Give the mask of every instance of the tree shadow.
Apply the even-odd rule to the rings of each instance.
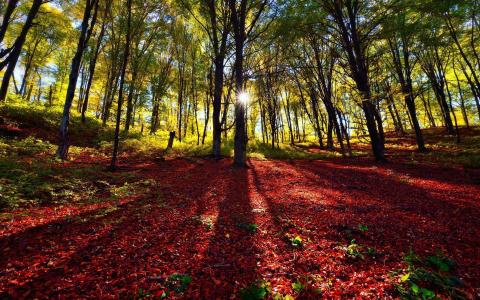
[[[436,168],[422,170],[420,176],[418,170],[411,168],[406,169],[400,165],[370,166],[340,164],[329,162],[317,162],[313,163],[297,162],[290,164],[314,183],[319,184],[324,188],[335,190],[358,199],[371,198],[376,205],[408,212],[419,218],[429,218],[433,220],[438,220],[442,218],[442,214],[448,214],[452,217],[459,217],[467,215],[480,216],[480,207],[475,200],[478,195],[479,187],[470,184],[466,178],[461,179],[461,175],[454,179],[446,187],[437,181],[439,177],[446,181],[445,177],[438,174]],[[456,195],[443,193],[448,188],[452,188],[456,185]],[[366,207],[367,203],[358,201],[351,201],[350,204]],[[426,186],[421,186],[429,181],[433,184]],[[470,191],[464,188],[471,187]],[[419,182],[414,181],[421,178]]]
[[[389,162],[385,164],[381,163],[373,163],[371,159],[354,157],[356,158],[334,158],[324,162],[338,167],[366,169],[371,169],[376,167],[382,169],[386,169],[395,172],[408,174],[417,179],[424,179],[447,184],[458,184],[478,186],[480,175],[480,170],[476,169],[470,169],[458,167],[446,166],[428,163],[420,163],[409,160],[408,159]]]
[[[250,169],[231,169],[229,160],[210,162],[199,159],[195,161],[177,160],[159,164],[143,162],[130,168],[141,169],[142,176],[155,180],[158,184],[145,196],[104,214],[94,211],[86,213],[73,222],[65,220],[44,225],[0,240],[0,290],[7,291],[10,298],[27,298],[136,297],[140,288],[158,297],[167,288],[168,278],[174,274],[186,274],[194,279],[185,293],[177,296],[189,299],[226,299],[236,297],[241,289],[264,278],[275,284],[276,279],[293,282],[302,276],[315,274],[332,281],[331,291],[342,291],[344,296],[352,296],[344,289],[349,283],[364,287],[366,276],[382,276],[401,265],[402,253],[414,249],[433,250],[437,245],[448,252],[469,275],[464,280],[473,282],[480,277],[479,231],[480,207],[467,195],[456,195],[460,200],[456,202],[447,197],[438,197],[425,187],[413,185],[409,181],[386,173],[390,165],[376,167],[335,162],[295,161],[290,163],[281,161],[252,161]],[[383,256],[353,263],[347,260],[339,246],[347,244],[353,237],[364,247],[375,247]],[[302,236],[305,247],[295,248],[283,236],[287,233]],[[356,229],[359,224],[368,225],[368,233],[362,233]],[[258,231],[252,230],[251,224],[259,225]],[[394,166],[394,172],[404,172]]]
[[[219,179],[216,184],[223,186],[224,194],[216,195],[218,203],[216,219],[208,245],[204,252],[202,261],[198,262],[194,267],[192,274],[195,279],[190,296],[195,298],[200,297],[206,299],[228,299],[237,295],[240,289],[251,284],[260,279],[257,269],[257,260],[259,256],[259,250],[255,242],[256,237],[255,218],[253,214],[248,191],[248,170],[243,168],[228,168]]]
[[[155,178],[159,184],[158,189],[138,200],[127,204],[114,211],[97,216],[95,211],[76,216],[73,221],[63,220],[39,226],[3,239],[0,245],[4,256],[0,263],[0,290],[4,291],[3,297],[23,298],[48,297],[80,297],[91,296],[100,297],[126,295],[135,296],[136,291],[141,288],[154,291],[162,289],[168,276],[175,273],[186,273],[190,271],[196,240],[195,230],[197,226],[192,218],[195,211],[196,199],[203,197],[204,189],[191,187],[184,188],[188,176],[197,176],[196,184],[205,186],[212,180],[221,178],[202,177],[202,165],[189,162],[173,162],[158,166],[145,166],[144,175],[148,178]],[[193,179],[189,179],[186,183],[191,183]]]
[[[402,253],[407,253],[410,249],[434,252],[436,248],[442,249],[458,262],[470,283],[480,276],[480,254],[476,249],[480,248],[479,231],[480,207],[477,201],[480,189],[470,184],[468,179],[453,181],[459,185],[456,190],[450,193],[446,192],[444,186],[418,186],[416,182],[389,173],[388,168],[403,173],[403,166],[369,166],[335,162],[336,161],[307,161],[277,162],[272,166],[267,162],[258,162],[256,168],[260,168],[263,176],[255,175],[257,188],[261,190],[269,205],[269,210],[276,215],[280,213],[305,229],[306,235],[311,236],[318,243],[324,245],[318,253],[326,252],[328,247],[335,248],[339,243],[348,244],[353,238],[366,248],[370,247],[382,252],[383,267],[378,269],[378,264],[368,261],[355,263],[354,269],[361,272],[375,268],[379,271],[387,272],[402,262]],[[446,180],[442,175],[434,174],[434,168],[420,174],[424,180]],[[368,225],[368,233],[360,232],[358,225]],[[340,271],[335,276],[332,270],[331,276],[339,277]],[[464,186],[470,188],[462,193]],[[279,178],[288,178],[288,180],[276,180]],[[412,170],[413,176],[419,175]],[[345,274],[345,279],[351,275]],[[433,173],[430,177],[428,171]]]
[[[66,251],[70,244],[77,238],[81,236],[92,234],[102,229],[101,227],[109,220],[117,219],[122,215],[124,210],[128,210],[138,205],[139,199],[133,199],[122,203],[118,202],[110,202],[97,208],[89,210],[79,214],[71,214],[61,218],[29,228],[23,231],[17,232],[0,238],[0,249],[3,249],[4,254],[0,259],[0,268],[6,268],[13,258],[18,261],[23,261],[38,256],[44,252],[48,254],[48,250],[52,244],[59,245],[63,245],[56,251]]]

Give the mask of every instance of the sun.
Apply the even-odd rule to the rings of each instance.
[[[246,92],[240,92],[238,95],[238,100],[241,104],[245,105],[249,102],[250,98],[250,95]]]

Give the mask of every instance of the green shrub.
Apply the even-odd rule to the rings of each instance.
[[[292,246],[297,247],[302,247],[303,245],[303,240],[300,236],[296,236],[290,240],[292,245]]]
[[[345,252],[346,257],[347,257],[354,260],[358,259],[362,259],[363,260],[365,258],[362,252],[363,247],[357,243],[355,239],[354,239],[350,241],[350,244],[342,248]]]
[[[298,279],[294,282],[292,284],[292,288],[296,294],[300,297],[310,298],[311,297],[317,297],[321,296],[322,292],[319,288],[315,287],[316,281],[314,277],[309,276],[305,276]]]
[[[267,298],[270,292],[270,285],[269,283],[265,281],[261,281],[250,285],[249,286],[242,289],[240,291],[239,295],[242,300],[262,300]]]
[[[249,223],[240,223],[236,225],[238,227],[245,230],[250,233],[254,233],[258,230],[258,226],[257,224]]]
[[[11,180],[0,178],[0,210],[7,209],[13,209],[18,207],[19,205],[20,196],[14,187]]]
[[[369,230],[368,226],[363,224],[359,224],[357,227],[359,231],[363,232],[367,232]]]
[[[168,288],[176,293],[181,293],[185,292],[192,281],[192,279],[190,276],[183,274],[174,274],[170,276],[169,276],[166,281],[166,285]]]
[[[404,260],[407,265],[406,269],[402,271],[392,274],[397,277],[397,283],[395,286],[397,291],[403,299],[436,299],[440,297],[452,299],[465,299],[465,295],[460,289],[463,284],[461,280],[454,275],[455,262],[439,251],[434,255],[423,258],[411,251],[408,255],[406,255]]]

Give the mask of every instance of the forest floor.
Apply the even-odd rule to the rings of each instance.
[[[43,112],[11,109],[0,129],[0,299],[86,298],[129,299],[155,298],[208,299],[255,299],[382,298],[432,299],[435,295],[444,298],[480,299],[480,129],[462,130],[462,143],[457,145],[439,129],[424,130],[430,153],[418,154],[411,136],[388,135],[387,154],[390,163],[376,165],[368,154],[368,146],[358,142],[354,146],[355,158],[340,158],[308,145],[269,152],[267,145],[256,149],[262,152],[250,158],[246,169],[233,169],[230,157],[216,162],[205,156],[171,155],[163,158],[147,148],[135,157],[124,151],[117,172],[106,171],[110,158],[90,142],[71,148],[72,159],[63,163],[53,158],[56,114],[47,118]],[[102,127],[90,121],[91,128],[76,127],[74,131],[79,140]],[[25,125],[37,120],[39,127],[49,123],[51,128],[22,127],[21,116]],[[131,145],[139,147],[145,143],[132,139]]]
[[[374,166],[368,159],[295,160],[250,160],[248,169],[232,169],[230,159],[218,161],[199,158],[188,159],[176,158],[164,160],[133,159],[122,164],[115,178],[103,178],[103,171],[96,172],[94,186],[78,192],[85,195],[73,202],[14,210],[0,215],[0,298],[136,298],[175,295],[179,298],[225,299],[241,295],[245,299],[261,299],[264,292],[281,299],[319,297],[319,292],[325,297],[398,297],[404,285],[406,293],[416,293],[413,284],[449,297],[458,291],[449,281],[456,281],[470,299],[480,294],[480,175],[478,171],[398,162]],[[54,168],[96,169],[109,161],[84,154],[69,163],[56,162]],[[414,279],[419,270],[425,268],[444,283]],[[115,189],[108,189],[111,180],[131,183]],[[85,201],[89,192],[96,195],[96,201]]]

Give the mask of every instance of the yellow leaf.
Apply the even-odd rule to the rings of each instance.
[[[404,274],[402,277],[401,275],[400,282],[405,282],[409,279],[410,273],[408,273]]]

